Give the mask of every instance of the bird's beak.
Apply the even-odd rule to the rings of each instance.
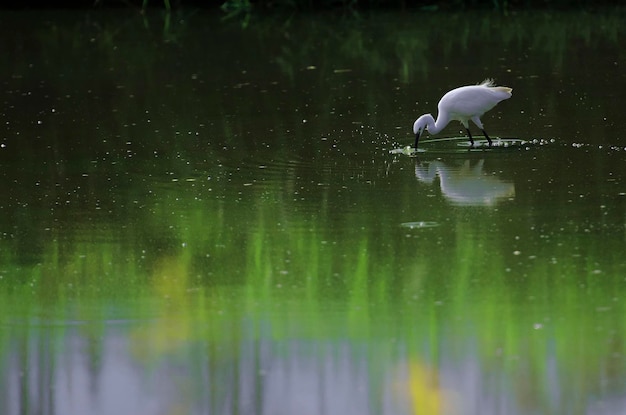
[[[415,142],[414,146],[416,152],[417,151],[419,139],[420,137],[420,131],[418,131],[415,136]]]

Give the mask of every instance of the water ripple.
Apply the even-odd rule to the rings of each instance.
[[[400,226],[405,228],[412,229],[420,229],[431,228],[440,226],[441,225],[437,222],[433,221],[416,221],[412,222],[405,222],[400,224]]]

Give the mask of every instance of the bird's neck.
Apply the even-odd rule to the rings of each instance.
[[[435,134],[439,133],[449,122],[450,121],[448,117],[440,113],[439,113],[436,120],[435,119],[431,117],[428,124],[428,129],[429,133],[434,135]]]

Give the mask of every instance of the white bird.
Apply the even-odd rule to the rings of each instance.
[[[431,114],[425,114],[421,116],[414,122],[413,131],[415,135],[415,150],[417,150],[419,138],[426,129],[432,135],[439,133],[451,120],[460,121],[466,129],[472,146],[475,145],[467,122],[471,120],[479,127],[491,146],[492,142],[484,128],[480,118],[484,113],[490,110],[501,101],[510,98],[512,94],[512,88],[501,86],[495,86],[493,80],[487,79],[480,84],[460,87],[447,92],[438,103],[438,113],[436,122]]]

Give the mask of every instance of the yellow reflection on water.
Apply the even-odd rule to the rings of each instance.
[[[137,360],[150,360],[181,349],[191,341],[193,336],[191,303],[188,264],[188,258],[181,256],[165,256],[158,259],[154,264],[149,287],[152,292],[147,296],[159,306],[151,312],[155,313],[154,318],[135,328],[131,334],[132,354]]]
[[[447,391],[441,387],[437,371],[431,367],[416,360],[409,361],[409,372],[408,386],[412,409],[412,413],[416,415],[430,414],[435,415],[450,415],[455,413],[454,397],[451,391]]]

